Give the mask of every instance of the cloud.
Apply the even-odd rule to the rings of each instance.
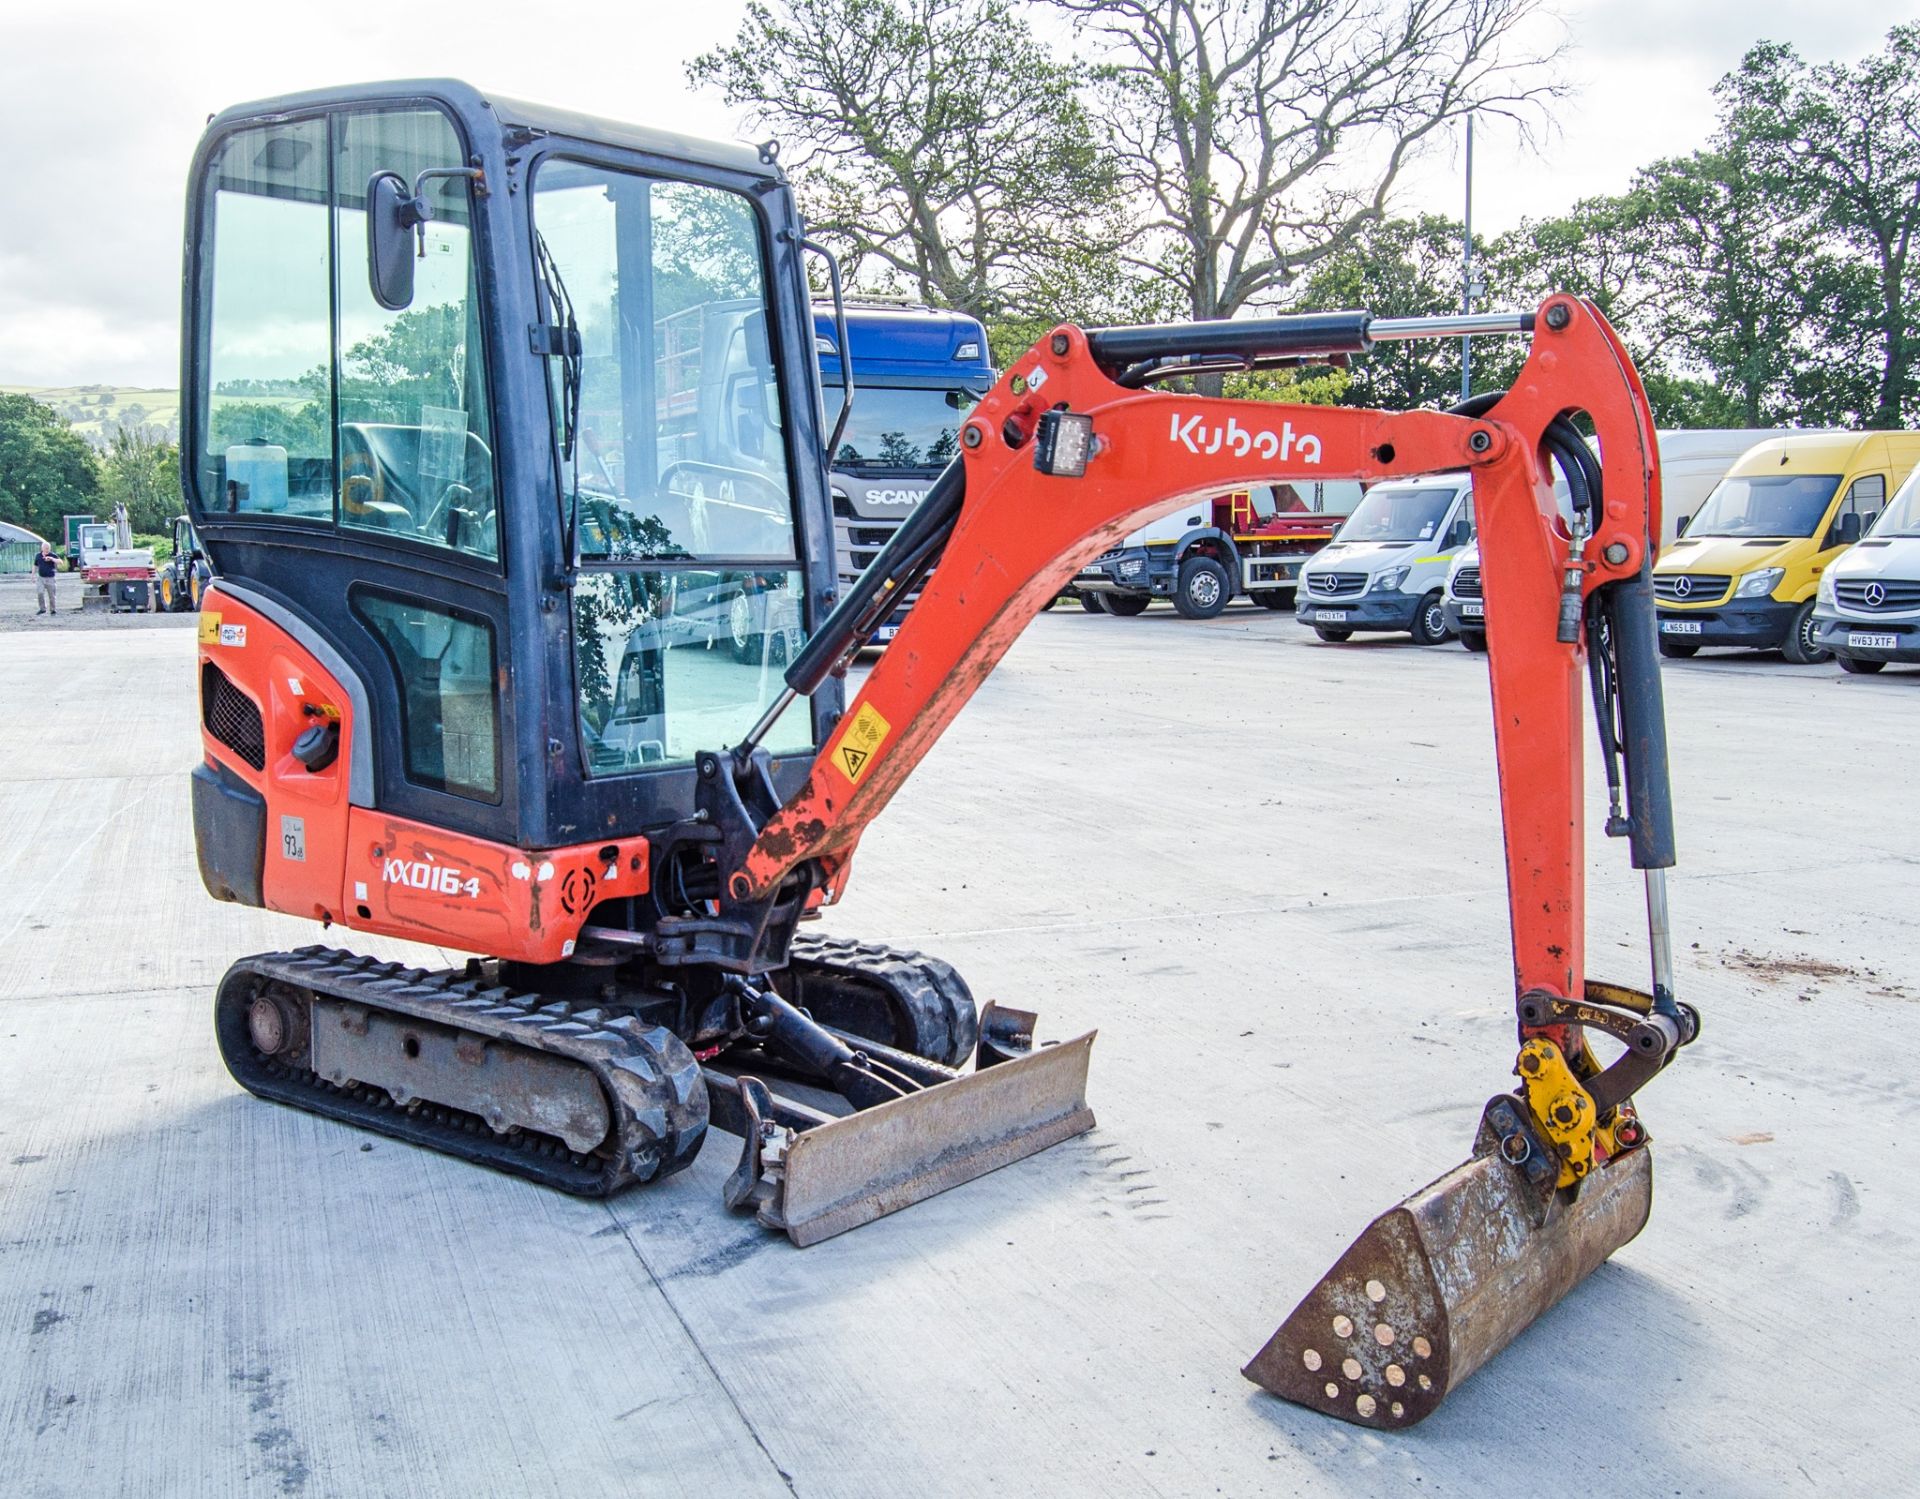
[[[745,0],[709,0],[692,15],[651,1],[576,0],[541,14],[535,35],[525,6],[494,0],[390,7],[383,19],[349,22],[302,7],[266,7],[253,0],[200,0],[186,9],[106,2],[83,7],[7,8],[0,51],[0,134],[12,147],[0,184],[0,384],[102,383],[171,386],[177,381],[180,266],[185,184],[192,153],[209,115],[239,102],[369,77],[464,76],[485,89],[724,139],[737,134],[731,114],[716,98],[689,94],[682,60],[733,35]]]

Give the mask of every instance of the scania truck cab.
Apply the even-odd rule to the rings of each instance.
[[[1690,657],[1707,646],[1781,651],[1789,662],[1806,664],[1827,659],[1829,651],[1816,637],[1815,596],[1826,570],[1873,525],[1893,492],[1920,461],[1920,432],[1874,432],[1863,434],[1806,434],[1761,441],[1741,457],[1694,515],[1679,522],[1679,538],[1661,554],[1654,571],[1661,649],[1669,657]]]
[[[1301,577],[1295,613],[1326,642],[1346,641],[1357,631],[1409,632],[1419,644],[1439,644],[1449,636],[1442,597],[1450,565],[1475,535],[1471,478],[1463,472],[1374,485]]]
[[[1889,663],[1920,664],[1920,471],[1918,467],[1904,482],[1863,539],[1825,570],[1817,591],[1814,615],[1816,645],[1832,653],[1846,672],[1858,674],[1878,673]]]
[[[995,376],[983,325],[965,314],[901,302],[850,302],[846,309],[848,351],[840,350],[831,307],[815,306],[815,339],[829,418],[838,410],[844,383],[844,360],[852,365],[854,405],[831,462],[837,568],[841,589],[859,577],[893,533],[921,502],[935,477],[958,452],[958,433],[965,414],[991,387]],[[912,596],[875,636],[876,645],[890,640]]]

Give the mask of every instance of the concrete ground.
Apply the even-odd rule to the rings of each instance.
[[[1704,1039],[1644,1095],[1659,1179],[1648,1230],[1416,1430],[1384,1437],[1286,1406],[1244,1383],[1237,1370],[1371,1216],[1464,1156],[1481,1101],[1511,1082],[1511,999],[1484,657],[1390,642],[1324,646],[1288,616],[1241,611],[1194,625],[1157,610],[1133,621],[1058,611],[1039,620],[869,837],[830,930],[923,945],[956,960],[979,993],[1039,1008],[1051,1035],[1095,1027],[1096,1133],[806,1252],[722,1211],[731,1137],[716,1136],[692,1171],[607,1205],[582,1202],[247,1098],[223,1073],[209,1029],[211,987],[234,955],[316,939],[309,925],[211,902],[193,870],[185,774],[197,755],[189,628],[15,631],[0,646],[0,1493],[10,1495],[1521,1494],[1568,1482],[1592,1493],[1754,1495],[1898,1491],[1920,1455],[1903,1369],[1915,1340],[1920,1200],[1903,1183],[1920,1093],[1900,1059],[1920,995],[1914,784],[1901,759],[1920,731],[1920,673],[1857,679],[1751,655],[1672,664],[1668,682],[1683,861],[1672,886],[1682,989],[1707,1015]],[[1597,974],[1644,983],[1641,894],[1619,844],[1592,849],[1591,954]]]

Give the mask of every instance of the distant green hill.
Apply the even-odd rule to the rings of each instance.
[[[115,429],[123,425],[157,428],[176,440],[179,427],[179,393],[177,389],[85,385],[64,387],[0,386],[0,393],[27,394],[51,407],[67,419],[75,432],[97,447],[105,447]]]

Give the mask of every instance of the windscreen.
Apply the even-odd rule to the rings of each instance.
[[[1842,478],[1835,474],[1803,474],[1724,478],[1685,528],[1685,537],[1745,537],[1792,538],[1813,536]]]
[[[966,413],[978,402],[978,394],[962,389],[887,387],[857,381],[853,407],[832,466],[842,469],[896,472],[938,472],[958,453],[958,432]],[[839,385],[828,386],[828,410],[837,410]]]
[[[1920,537],[1920,470],[1916,470],[1899,488],[1891,502],[1871,529],[1869,535],[1881,539]]]
[[[1408,542],[1434,539],[1457,492],[1452,486],[1407,488],[1381,485],[1370,490],[1336,534],[1336,541],[1347,543]]]
[[[586,759],[592,775],[615,775],[690,761],[696,752],[739,742],[783,689],[783,669],[804,642],[804,575],[799,563],[759,220],[748,198],[730,190],[556,158],[539,167],[534,184],[538,290],[557,335],[549,364],[555,448],[560,458],[561,516],[584,566],[573,588],[575,679]],[[805,698],[784,713],[765,742],[773,753],[807,747],[812,734]]]

